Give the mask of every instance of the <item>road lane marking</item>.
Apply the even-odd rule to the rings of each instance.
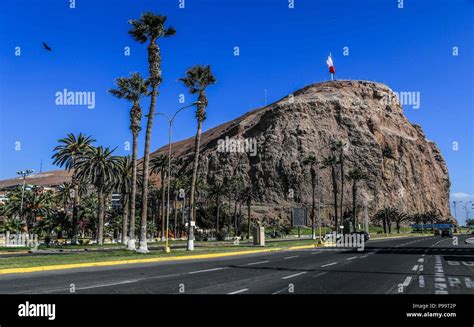
[[[297,273],[292,275],[286,276],[281,279],[285,279],[283,280],[291,278],[307,273],[305,272],[299,272],[301,273]]]
[[[220,268],[215,268],[211,269],[201,270],[189,272],[189,274],[194,274],[206,272],[216,271],[224,269],[223,267],[218,267]]]
[[[403,281],[403,286],[406,287],[408,287],[412,279],[412,278],[411,276],[407,276],[404,282]]]
[[[126,284],[135,283],[138,281],[136,280],[127,280],[125,281],[113,283],[104,284],[89,286],[84,287],[76,288],[76,290],[84,290],[89,289],[106,287],[120,285]]]
[[[246,265],[248,266],[260,264],[266,263],[270,262],[267,260],[266,261],[262,261],[249,263]]]
[[[416,266],[413,266],[412,271],[417,271],[419,266],[418,265],[414,265]]]
[[[311,254],[318,254],[322,252],[320,251],[316,252],[312,252]]]
[[[419,264],[420,263],[423,263],[425,261],[423,260],[425,259],[422,258],[418,259]]]
[[[357,256],[353,256],[355,257],[348,258],[345,260],[352,260],[358,258]]]
[[[299,257],[299,255],[295,255],[295,256],[284,257],[283,259],[290,259],[294,258]]]
[[[245,292],[249,290],[250,289],[245,288],[245,289],[238,290],[233,292],[227,293],[229,295],[237,294]]]
[[[322,267],[326,267],[334,265],[338,263],[339,262],[335,262],[327,264],[320,266]]]
[[[419,277],[419,286],[420,288],[424,288],[425,287],[425,283],[424,278],[421,274]]]
[[[444,271],[440,255],[436,255],[435,258],[435,294],[448,294],[446,280],[444,275]]]

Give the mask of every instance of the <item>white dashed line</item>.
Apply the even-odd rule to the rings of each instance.
[[[285,279],[283,280],[291,278],[307,273],[305,272],[301,272],[299,273],[287,276],[282,278],[283,279]]]
[[[248,289],[246,288],[244,289],[239,290],[232,292],[226,294],[230,295],[242,293],[248,291]]]
[[[284,257],[283,259],[290,259],[294,258],[299,257],[299,255],[295,255],[295,256]]]
[[[334,265],[338,263],[339,262],[332,262],[334,263],[325,264],[327,265],[323,265],[320,267],[326,267]]]
[[[406,287],[408,287],[412,279],[412,278],[411,276],[407,276],[404,282],[403,281],[403,286]]]
[[[358,258],[357,256],[353,256],[355,257],[348,258],[345,260],[352,260]]]
[[[417,271],[419,266],[418,265],[414,265],[416,266],[413,266],[412,271]]]
[[[425,287],[425,283],[424,278],[421,274],[419,277],[419,286],[420,288],[424,288]]]
[[[266,260],[268,261],[263,261],[248,263],[247,266],[255,265],[260,264],[267,263],[270,261]]]
[[[425,259],[422,258],[418,259],[419,264],[420,263],[423,263],[425,261],[423,260]]]
[[[224,269],[225,268],[221,267],[219,268],[215,268],[211,269],[201,270],[189,272],[189,274],[194,274],[206,272],[216,271]]]

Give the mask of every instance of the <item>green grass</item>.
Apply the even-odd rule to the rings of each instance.
[[[22,252],[30,250],[30,248],[28,247],[0,247],[0,252],[13,252],[11,253],[18,252]]]
[[[112,251],[102,252],[93,251],[89,252],[74,253],[68,254],[55,254],[35,256],[28,256],[4,258],[0,258],[0,269],[42,266],[77,263],[83,263],[107,261],[168,257],[230,252],[239,251],[247,251],[261,249],[260,247],[255,247],[249,244],[234,245],[224,244],[218,245],[214,243],[206,242],[208,243],[196,247],[194,252],[190,252],[183,248],[171,250],[171,253],[165,253],[161,250],[153,250],[148,254],[140,254],[121,249]],[[296,241],[287,241],[267,242],[266,248],[286,247],[315,244],[313,240],[298,240]]]

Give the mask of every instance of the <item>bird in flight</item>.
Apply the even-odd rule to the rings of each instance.
[[[42,42],[44,49],[49,50],[47,51],[52,51],[52,47],[51,49],[45,42]]]

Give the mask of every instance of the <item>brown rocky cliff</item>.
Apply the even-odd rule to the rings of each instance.
[[[359,184],[359,198],[367,202],[371,212],[385,206],[394,206],[408,213],[421,212],[438,208],[443,216],[450,216],[449,201],[450,183],[446,164],[436,144],[427,140],[420,126],[412,125],[403,114],[402,108],[391,90],[383,84],[361,81],[331,81],[308,86],[268,106],[254,110],[234,120],[211,129],[203,133],[201,150],[200,175],[208,184],[239,172],[260,194],[257,213],[273,216],[283,209],[294,205],[311,203],[310,170],[301,163],[309,153],[314,153],[320,160],[329,153],[329,146],[332,140],[341,140],[348,144],[345,156],[345,173],[357,166],[370,177]],[[256,157],[246,153],[218,152],[218,140],[227,138],[253,138],[258,144]],[[182,173],[191,171],[195,139],[190,138],[173,144],[173,152],[180,164]],[[320,171],[323,203],[330,206],[332,199],[329,170],[325,169]],[[349,207],[352,198],[350,184],[346,182],[344,203]],[[295,200],[289,203],[286,196],[290,188],[295,191]],[[164,147],[155,152],[166,151]]]

